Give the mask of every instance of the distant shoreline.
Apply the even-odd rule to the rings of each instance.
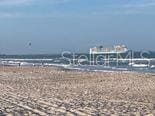
[[[154,74],[155,74],[155,73],[147,72],[140,71],[142,72],[134,71],[125,70],[127,71],[123,70],[125,71],[121,70],[82,70],[76,69],[66,68],[58,66],[4,66],[0,65],[0,70],[7,68],[16,69],[21,69],[19,68],[24,69],[30,68],[31,70],[31,68],[34,69],[42,68],[47,69],[52,69],[60,71],[63,71],[68,72],[66,71],[73,72],[77,72],[92,73],[128,73],[131,74],[129,73],[142,74],[152,74],[150,75]]]

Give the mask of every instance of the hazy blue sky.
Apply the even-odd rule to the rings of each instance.
[[[107,46],[121,43],[126,44],[130,49],[143,50],[155,50],[155,0],[0,0],[0,53],[17,54],[40,53],[59,53],[65,50],[70,50],[74,52],[87,52],[89,48],[98,45],[103,45]],[[29,42],[31,42],[33,46],[28,46]]]

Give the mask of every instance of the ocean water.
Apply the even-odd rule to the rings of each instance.
[[[144,51],[134,52],[132,51],[127,53],[121,54],[99,54],[95,55],[74,53],[68,52],[64,52],[61,54],[48,54],[28,55],[0,55],[0,65],[9,66],[48,66],[48,67],[52,66],[61,67],[67,69],[73,70],[92,71],[133,71],[148,72],[155,73],[155,52],[148,51]]]

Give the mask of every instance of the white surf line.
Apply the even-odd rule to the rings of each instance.
[[[132,61],[155,61],[155,58],[125,58],[125,59],[121,58],[120,59],[119,58],[117,59],[117,58],[112,58],[112,59],[105,59],[105,60],[116,60],[116,61],[131,61],[132,60]],[[104,59],[103,60],[104,60]]]
[[[5,59],[1,59],[1,61],[53,61],[53,59],[18,59],[9,58]]]

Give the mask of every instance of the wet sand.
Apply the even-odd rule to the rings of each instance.
[[[0,116],[6,115],[11,116],[39,116],[37,115],[46,116],[96,116],[100,116],[115,115],[138,115],[136,116],[145,115],[151,116],[155,115],[155,74],[151,74],[130,72],[86,72],[63,70],[58,68],[46,67],[0,67]]]

